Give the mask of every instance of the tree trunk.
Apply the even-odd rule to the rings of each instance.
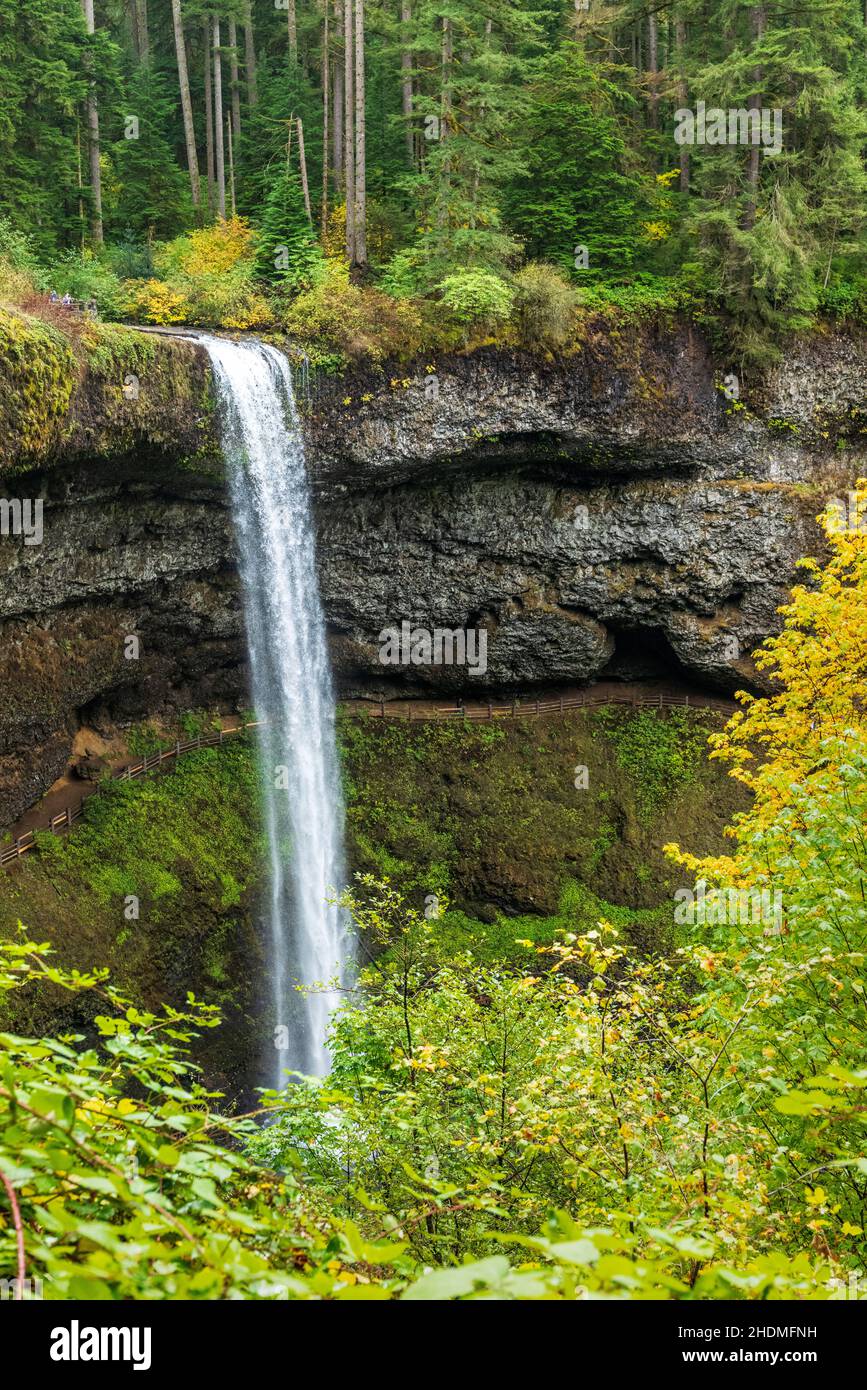
[[[355,239],[355,264],[362,272],[367,266],[366,231],[366,160],[365,97],[364,0],[355,0],[355,191],[354,235]]]
[[[322,61],[323,123],[322,154],[322,195],[320,215],[320,224],[323,237],[327,228],[329,184],[329,125],[330,81],[329,28],[329,0],[323,0],[323,38]]]
[[[138,55],[142,64],[148,64],[150,60],[148,13],[147,0],[135,0],[137,37],[138,43]]]
[[[76,116],[76,139],[77,173],[79,232],[80,247],[83,253],[86,244],[85,221],[83,190],[83,180],[80,118]]]
[[[649,80],[649,113],[650,125],[654,130],[658,129],[659,121],[658,62],[658,27],[656,14],[649,14],[648,19],[648,58],[647,65]]]
[[[228,19],[228,29],[230,53],[230,75],[232,130],[233,139],[237,140],[240,136],[241,130],[240,96],[240,88],[236,23],[234,19]]]
[[[453,54],[452,37],[450,22],[447,17],[442,17],[442,24],[440,119],[439,139],[442,143],[448,139],[450,129],[451,107],[450,73]],[[437,222],[441,227],[447,220],[450,179],[450,162],[448,156],[442,161],[441,183],[438,196]]]
[[[101,186],[99,118],[95,84],[92,80],[89,85],[86,105],[87,115],[89,162],[91,193],[91,238],[94,245],[99,246],[103,244],[102,194]],[[95,32],[94,0],[82,0],[83,13],[86,25],[87,33],[92,36]],[[92,66],[88,59],[88,70]]]
[[[308,221],[312,228],[312,216],[306,160],[303,127],[303,123],[301,117],[296,117],[299,153],[299,166],[306,213]]]
[[[217,203],[217,210],[220,217],[225,219],[226,205],[225,160],[223,126],[222,75],[221,62],[220,37],[220,20],[214,16],[213,23],[213,59],[214,109],[215,163]]]
[[[247,94],[248,105],[254,109],[258,103],[257,72],[254,32],[252,18],[252,0],[246,0],[244,16],[245,44],[245,59]]]
[[[415,158],[415,145],[412,121],[413,111],[412,54],[405,46],[401,53],[401,70],[403,75],[402,88],[402,108],[404,120],[407,155],[410,166],[414,166]],[[403,39],[404,44],[409,43],[409,28],[412,18],[412,14],[410,0],[403,0],[401,11],[401,21],[404,28]]]
[[[355,263],[355,147],[354,124],[354,62],[353,39],[353,0],[344,0],[344,134],[343,148],[344,160],[344,187],[346,206],[346,253],[351,268]]]
[[[675,64],[682,75],[686,44],[686,28],[685,21],[678,17],[675,26]],[[682,144],[679,148],[679,165],[680,169],[679,186],[681,192],[688,193],[690,182],[690,158],[688,146]],[[677,94],[680,107],[685,109],[688,98],[688,90],[686,81],[681,74],[677,84]]]
[[[741,225],[744,230],[751,230],[755,223],[757,207],[760,166],[760,139],[754,136],[749,154],[747,170],[747,182],[748,192]],[[755,41],[760,41],[764,34],[767,20],[766,8],[764,4],[753,6],[750,16],[752,34]],[[758,90],[748,99],[747,109],[761,114],[762,104],[762,92]],[[758,89],[764,75],[760,64],[753,69],[752,78]]]
[[[200,209],[201,192],[187,60],[181,5],[181,0],[172,0],[172,10],[176,55],[187,159],[193,205],[196,210]]]
[[[295,0],[287,0],[288,51],[291,63],[293,64],[297,63],[297,25]]]
[[[203,22],[204,50],[204,96],[206,119],[206,163],[208,190],[208,205],[209,215],[213,214],[215,202],[215,170],[213,108],[213,86],[211,76],[211,47],[210,22],[206,17]]]
[[[233,145],[234,141],[234,133],[232,129],[230,116],[227,114],[226,123],[227,142],[228,148],[230,204],[231,215],[234,219],[236,215],[236,197],[235,188],[234,155]]]
[[[476,160],[473,177],[472,212],[472,220],[471,224],[475,229],[476,223],[476,215],[479,197],[480,175],[480,163]],[[492,30],[492,20],[488,18],[485,25],[485,33],[484,48],[486,52],[489,48]],[[479,122],[483,127],[486,110],[486,104],[484,100],[480,103],[479,114]]]
[[[333,68],[333,95],[332,99],[333,127],[333,137],[332,164],[336,189],[341,192],[344,182],[343,159],[344,116],[344,69],[341,47],[344,21],[342,0],[335,0],[335,19],[336,53]]]

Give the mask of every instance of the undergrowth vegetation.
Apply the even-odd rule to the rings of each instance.
[[[362,972],[332,1021],[330,1075],[262,1093],[256,1113],[230,1119],[200,1083],[187,1055],[199,1030],[216,1028],[216,1013],[191,996],[185,1007],[140,1008],[109,985],[104,971],[72,972],[21,930],[0,943],[0,986],[8,997],[48,988],[93,998],[90,1035],[0,1036],[0,1164],[24,1233],[27,1268],[55,1297],[573,1300],[577,1298],[819,1300],[857,1297],[866,1264],[867,1155],[864,1151],[867,753],[863,692],[867,671],[867,534],[827,515],[828,564],[810,563],[784,612],[785,628],[759,655],[777,693],[752,698],[712,741],[714,754],[753,795],[731,822],[732,853],[700,854],[669,844],[669,862],[714,884],[724,906],[641,948],[621,928],[627,916],[573,876],[560,883],[555,913],[495,914],[490,933],[421,878],[405,892],[381,872],[361,872],[342,900],[358,935]],[[436,811],[435,766],[471,826],[480,816],[451,781],[456,750],[482,782],[495,756],[505,761],[503,791],[520,781],[503,726],[428,725],[416,730],[359,720],[343,727],[348,800],[368,834],[406,830],[396,758],[384,757],[382,778],[370,776],[374,742],[429,778]],[[701,784],[688,723],[619,723],[606,713],[582,733],[606,751],[642,806],[660,809],[664,767],[675,804]],[[744,890],[774,891],[782,905],[770,920],[728,909]],[[74,837],[59,851],[98,892],[102,869]],[[449,820],[429,869],[461,887]],[[0,1216],[0,1262],[5,1270],[17,1255],[15,1223]],[[132,852],[153,856],[155,847],[129,807]],[[512,732],[545,746],[542,721]]]

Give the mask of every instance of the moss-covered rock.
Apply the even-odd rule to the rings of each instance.
[[[198,1057],[212,1083],[238,1096],[257,1080],[261,996],[266,976],[253,910],[263,858],[253,753],[237,738],[233,743],[188,754],[171,773],[143,782],[115,782],[87,802],[84,821],[68,837],[39,836],[39,848],[0,876],[0,935],[11,936],[23,920],[34,938],[51,941],[64,964],[81,968],[108,966],[116,982],[147,1008],[170,1002],[182,1004],[188,991],[221,1008],[226,1025],[203,1038]],[[31,1033],[86,1031],[102,1003],[96,994],[70,997],[58,989],[53,995],[16,992],[0,1019],[0,1026]]]
[[[416,724],[355,718],[342,720],[350,856],[357,869],[390,876],[421,906],[428,895],[445,895],[457,910],[495,924],[502,916],[552,919],[563,915],[564,893],[578,891],[591,917],[600,901],[625,910],[635,938],[648,946],[672,917],[671,898],[683,875],[664,858],[661,845],[675,839],[706,855],[724,850],[723,828],[744,804],[744,793],[707,754],[707,734],[721,725],[722,716],[707,712],[611,709],[596,712],[573,710],[561,716],[491,723],[449,722]],[[645,915],[663,910],[656,930]]]
[[[0,307],[0,473],[7,474],[89,458],[119,458],[137,451],[152,456],[166,456],[191,472],[221,476],[221,457],[213,416],[212,382],[207,358],[194,342],[97,322],[77,314],[55,310],[56,322]]]

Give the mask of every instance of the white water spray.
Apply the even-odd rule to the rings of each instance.
[[[310,986],[345,977],[349,950],[342,912],[327,902],[343,885],[343,808],[334,734],[334,703],[315,565],[315,543],[303,445],[289,364],[282,352],[254,341],[237,342],[202,336],[215,373],[240,563],[253,698],[260,730],[264,808],[270,860],[269,928],[276,1045],[272,1084],[285,1084],[285,1069],[323,1076],[329,1064],[325,1041],[329,1016],[337,1001],[332,989],[300,993],[297,985]]]

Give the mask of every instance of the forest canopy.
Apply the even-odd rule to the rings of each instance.
[[[809,328],[822,314],[860,323],[865,313],[865,15],[859,0],[825,0],[792,6],[789,0],[677,0],[661,5],[641,0],[493,0],[483,5],[453,0],[231,0],[214,6],[198,0],[0,0],[0,215],[1,295],[13,299],[23,283],[97,305],[103,317],[281,330],[340,355],[418,351],[496,338],[549,351],[570,347],[588,315],[692,314],[721,345],[758,365],[772,358],[785,334]]]

